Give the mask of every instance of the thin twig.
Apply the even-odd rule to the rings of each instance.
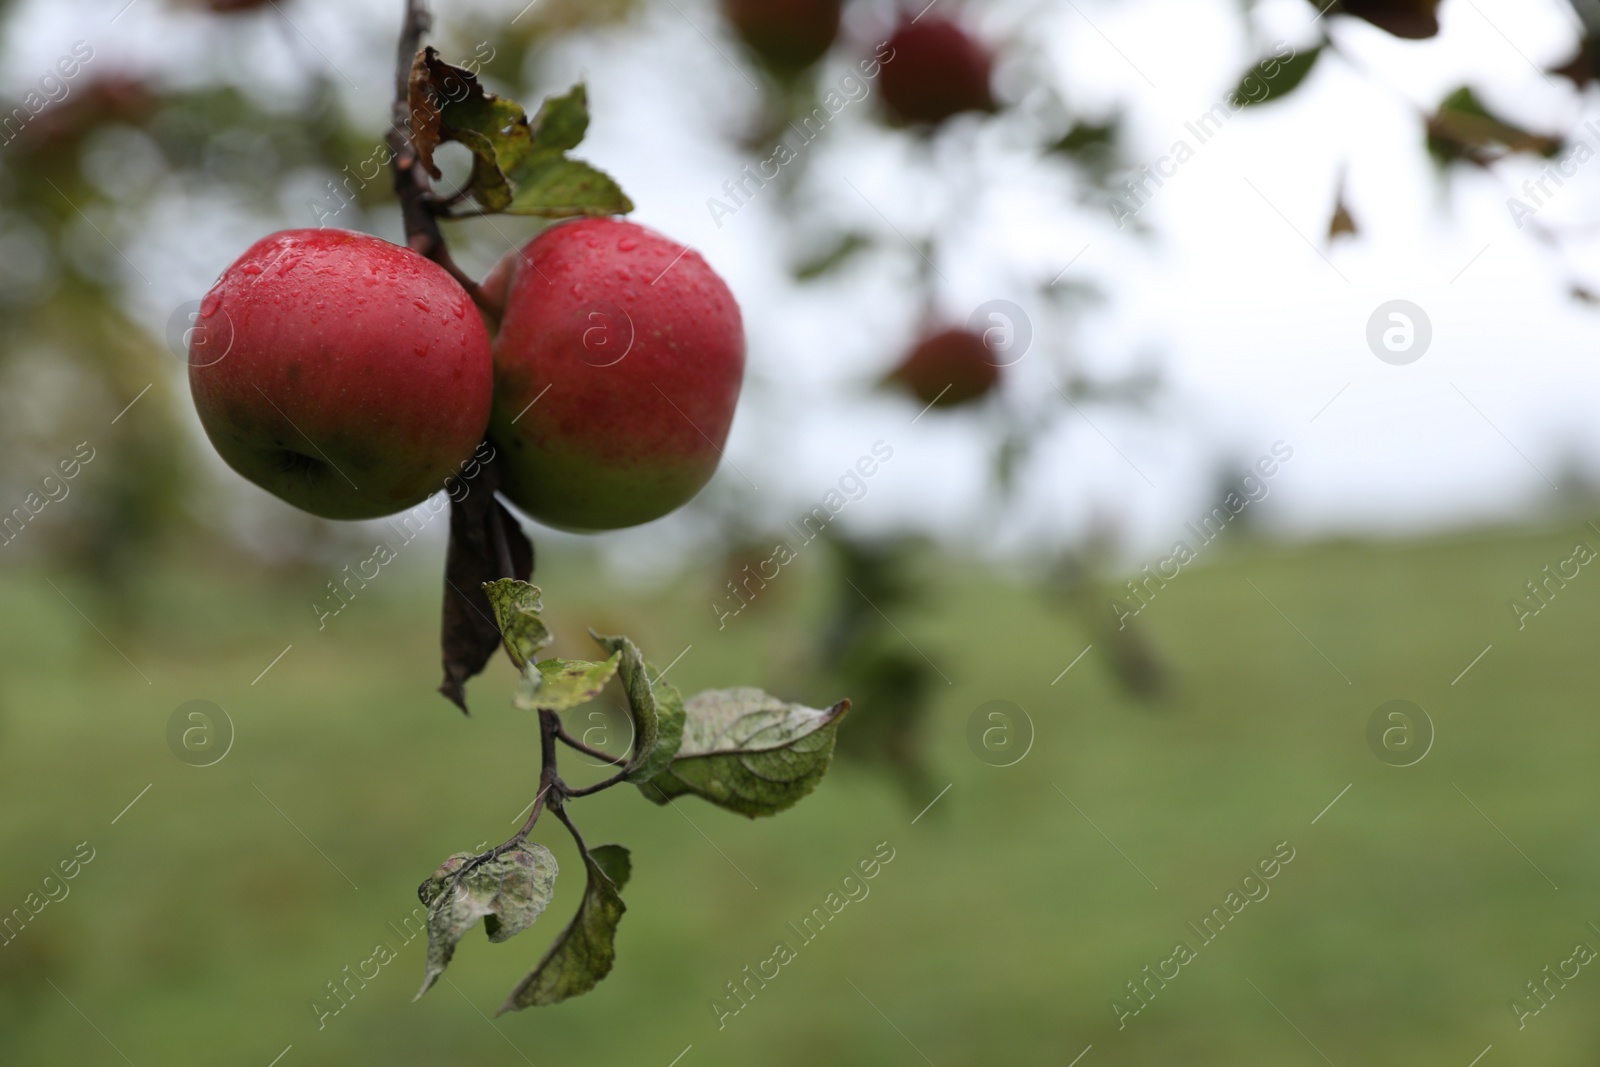
[[[407,0],[406,14],[399,40],[396,62],[395,91],[391,128],[388,137],[396,190],[400,203],[408,247],[439,264],[462,286],[481,310],[499,316],[479,286],[454,263],[439,225],[438,199],[432,191],[430,180],[411,140],[410,78],[413,65],[422,40],[432,23],[426,0]]]
[[[607,754],[584,743],[568,734],[563,728],[557,735],[559,740],[576,750],[590,756],[615,766],[621,766],[627,762],[627,757],[615,757]]]
[[[587,861],[590,857],[590,853],[580,832],[567,815],[562,807],[558,805],[553,805],[551,810],[555,813],[557,817],[566,827],[573,838],[581,854]]]
[[[627,779],[628,771],[624,770],[610,778],[586,788],[574,790],[564,790],[566,797],[580,797],[594,794],[623,783]]]

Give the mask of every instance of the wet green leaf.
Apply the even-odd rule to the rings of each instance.
[[[465,852],[452,855],[419,887],[418,896],[428,908],[428,957],[423,983],[415,998],[420,998],[433,985],[449,963],[461,938],[482,918],[490,941],[503,942],[530,927],[552,899],[559,867],[553,855],[541,844],[524,844],[486,861],[469,867],[476,854]]]
[[[855,232],[841,235],[832,246],[817,256],[795,267],[793,273],[797,281],[811,281],[835,272],[860,251],[871,248],[873,244],[871,237]]]
[[[529,674],[540,650],[552,643],[553,637],[541,618],[542,608],[541,593],[538,587],[514,579],[505,578],[484,584],[484,589],[494,613],[507,653],[520,671]]]
[[[499,1013],[530,1007],[548,1005],[588,992],[611,970],[615,956],[614,936],[626,908],[619,893],[632,871],[628,850],[620,845],[602,845],[586,852],[587,886],[578,913],[538,965],[513,991]]]
[[[700,692],[685,703],[686,721],[683,742],[671,766],[640,789],[660,804],[688,792],[733,811],[752,817],[775,814],[795,804],[818,784],[831,762],[838,724],[851,705],[847,699],[823,711],[784,701],[753,688]]]
[[[516,706],[530,710],[535,708],[560,712],[587,703],[596,698],[617,671],[619,656],[615,654],[606,660],[597,662],[577,660],[548,659],[538,662],[533,673],[539,683],[529,692],[519,691],[514,700]]]

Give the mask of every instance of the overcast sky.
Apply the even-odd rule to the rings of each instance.
[[[1252,462],[1280,441],[1292,449],[1257,508],[1263,520],[1296,533],[1427,528],[1532,515],[1574,480],[1574,460],[1600,482],[1600,314],[1566,295],[1575,279],[1600,290],[1595,241],[1542,244],[1513,222],[1506,199],[1540,168],[1521,161],[1441,182],[1423,150],[1420,117],[1460,84],[1523,125],[1600,144],[1597,99],[1540,70],[1569,58],[1577,22],[1563,0],[1443,0],[1440,38],[1406,43],[1346,17],[1329,27],[1346,59],[1325,55],[1293,97],[1240,113],[1202,145],[1185,126],[1224,98],[1247,66],[1275,47],[1304,48],[1315,34],[1308,0],[1264,0],[1248,34],[1235,0],[1007,0],[967,5],[964,16],[1007,53],[999,77],[1010,114],[955,122],[932,147],[875,128],[875,88],[808,147],[802,200],[816,221],[804,233],[860,228],[881,241],[834,279],[801,289],[786,274],[797,247],[778,198],[764,193],[718,225],[706,203],[750,160],[731,137],[754,115],[756,93],[709,0],[659,0],[635,24],[570,40],[543,62],[525,103],[587,77],[594,123],[580,154],[616,175],[638,206],[636,219],[699,248],[740,297],[751,343],[750,382],[716,491],[774,524],[804,512],[878,439],[895,453],[843,520],[863,531],[916,527],[1008,547],[1060,542],[1095,517],[1118,524],[1138,547],[1164,546],[1216,502],[1218,461]],[[281,11],[218,27],[152,0],[29,1],[11,18],[4,83],[14,97],[80,38],[95,46],[97,69],[131,65],[182,84],[250,73],[262,92],[286,91],[302,68],[330,64],[378,144],[386,117],[398,0],[282,1]],[[985,300],[1010,299],[1029,313],[1034,348],[1007,372],[1005,403],[982,411],[918,414],[917,406],[864,388],[896,360],[920,320],[916,257],[903,240],[939,232],[937,295],[942,318],[961,323]],[[197,296],[251,239],[287,224],[310,225],[311,174],[275,220],[245,218],[225,204],[173,197],[128,251],[152,284],[134,278],[128,296],[139,318],[159,330],[174,306]],[[1038,144],[1062,131],[1052,94],[1084,118],[1125,114],[1133,161],[1157,165],[1181,138],[1194,150],[1140,213],[1148,239],[1118,228],[1102,197],[1083,205],[1068,169],[1038,162]],[[1021,500],[998,511],[988,484],[989,455],[1004,425],[1049,414],[1055,422],[1023,471]],[[1149,411],[1062,402],[1054,389],[1075,369],[1107,378],[1155,368],[1166,383]],[[1373,312],[1394,299],[1414,302],[1432,325],[1428,351],[1406,366],[1381,362],[1366,341]],[[1537,217],[1581,232],[1600,216],[1600,163],[1584,163]],[[686,519],[611,539],[627,554],[693,535]],[[1341,172],[1360,235],[1328,246],[1325,236]],[[436,4],[446,31],[469,9],[511,20],[524,4]],[[1054,279],[1057,293],[1092,283],[1107,299],[1084,310],[1042,294]],[[877,29],[865,8],[851,26],[866,52]],[[852,61],[847,47],[820,76],[835,83]],[[373,224],[398,237],[398,212]]]

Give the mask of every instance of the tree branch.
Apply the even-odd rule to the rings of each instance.
[[[557,735],[558,739],[573,749],[614,766],[621,766],[627,762],[626,757],[613,757],[584,743],[568,734],[563,727]]]
[[[628,771],[621,771],[612,777],[594,785],[581,789],[564,791],[566,797],[580,797],[594,794],[623,783],[627,776]]]
[[[433,193],[427,172],[421,164],[411,140],[410,77],[416,54],[433,21],[426,0],[406,0],[406,13],[399,39],[396,61],[395,95],[388,141],[392,156],[392,165],[408,246],[443,267],[485,312],[497,315],[477,284],[454,263],[439,225],[440,202]]]
[[[501,849],[507,849],[522,844],[532,830],[547,800],[552,810],[559,810],[564,788],[557,772],[557,757],[556,738],[561,732],[561,725],[558,717],[552,712],[539,711],[541,735],[541,770],[539,782],[540,788],[529,817],[523,826]]]

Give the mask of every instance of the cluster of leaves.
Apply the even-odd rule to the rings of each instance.
[[[470,70],[443,62],[430,46],[417,53],[409,80],[410,138],[424,167],[436,178],[442,177],[433,155],[444,142],[458,142],[473,154],[472,172],[462,191],[480,205],[481,212],[556,218],[626,214],[634,207],[613,179],[595,167],[567,155],[585,136],[589,122],[586,87],[580,83],[564,95],[548,98],[531,121],[520,104],[489,93]]]
[[[1485,168],[1509,155],[1522,153],[1548,158],[1558,155],[1565,146],[1562,138],[1528,130],[1490,110],[1470,86],[1460,86],[1445,97],[1433,112],[1422,117],[1427,151],[1441,169],[1461,162]],[[1437,36],[1440,30],[1437,12],[1440,0],[1336,0],[1325,13],[1358,18],[1404,40],[1424,40]],[[1265,60],[1243,76],[1237,94],[1245,104],[1263,104],[1286,97],[1300,87],[1322,56],[1339,51],[1325,33],[1319,43],[1281,61]],[[1558,71],[1581,87],[1594,77],[1593,26],[1586,33],[1578,54]],[[1329,239],[1358,233],[1358,226],[1345,201],[1342,180],[1327,230]],[[1264,77],[1264,67],[1271,66],[1271,77]],[[1264,91],[1252,91],[1263,84]]]
[[[593,661],[539,657],[554,638],[544,620],[541,590],[519,579],[502,578],[483,585],[504,649],[520,674],[513,705],[539,714],[545,751],[539,791],[529,822],[511,840],[482,854],[452,854],[418,889],[429,912],[429,954],[420,997],[444,971],[458,943],[481,918],[490,942],[502,942],[531,927],[553,898],[559,865],[546,847],[527,840],[543,809],[551,810],[570,831],[585,866],[586,884],[578,911],[536,967],[511,993],[501,1011],[552,1004],[589,991],[612,969],[617,928],[626,909],[621,896],[631,873],[630,852],[620,845],[588,846],[566,812],[567,800],[629,782],[659,805],[688,793],[747,817],[770,816],[789,808],[814,789],[831,765],[839,723],[851,705],[845,700],[823,710],[785,702],[754,688],[711,690],[684,699],[627,637],[589,633],[607,657]],[[587,748],[562,731],[559,715],[595,700],[613,679],[619,680],[634,730],[628,755],[616,758]],[[615,775],[595,786],[574,790],[559,777],[555,757],[557,740],[609,761],[617,768]]]

